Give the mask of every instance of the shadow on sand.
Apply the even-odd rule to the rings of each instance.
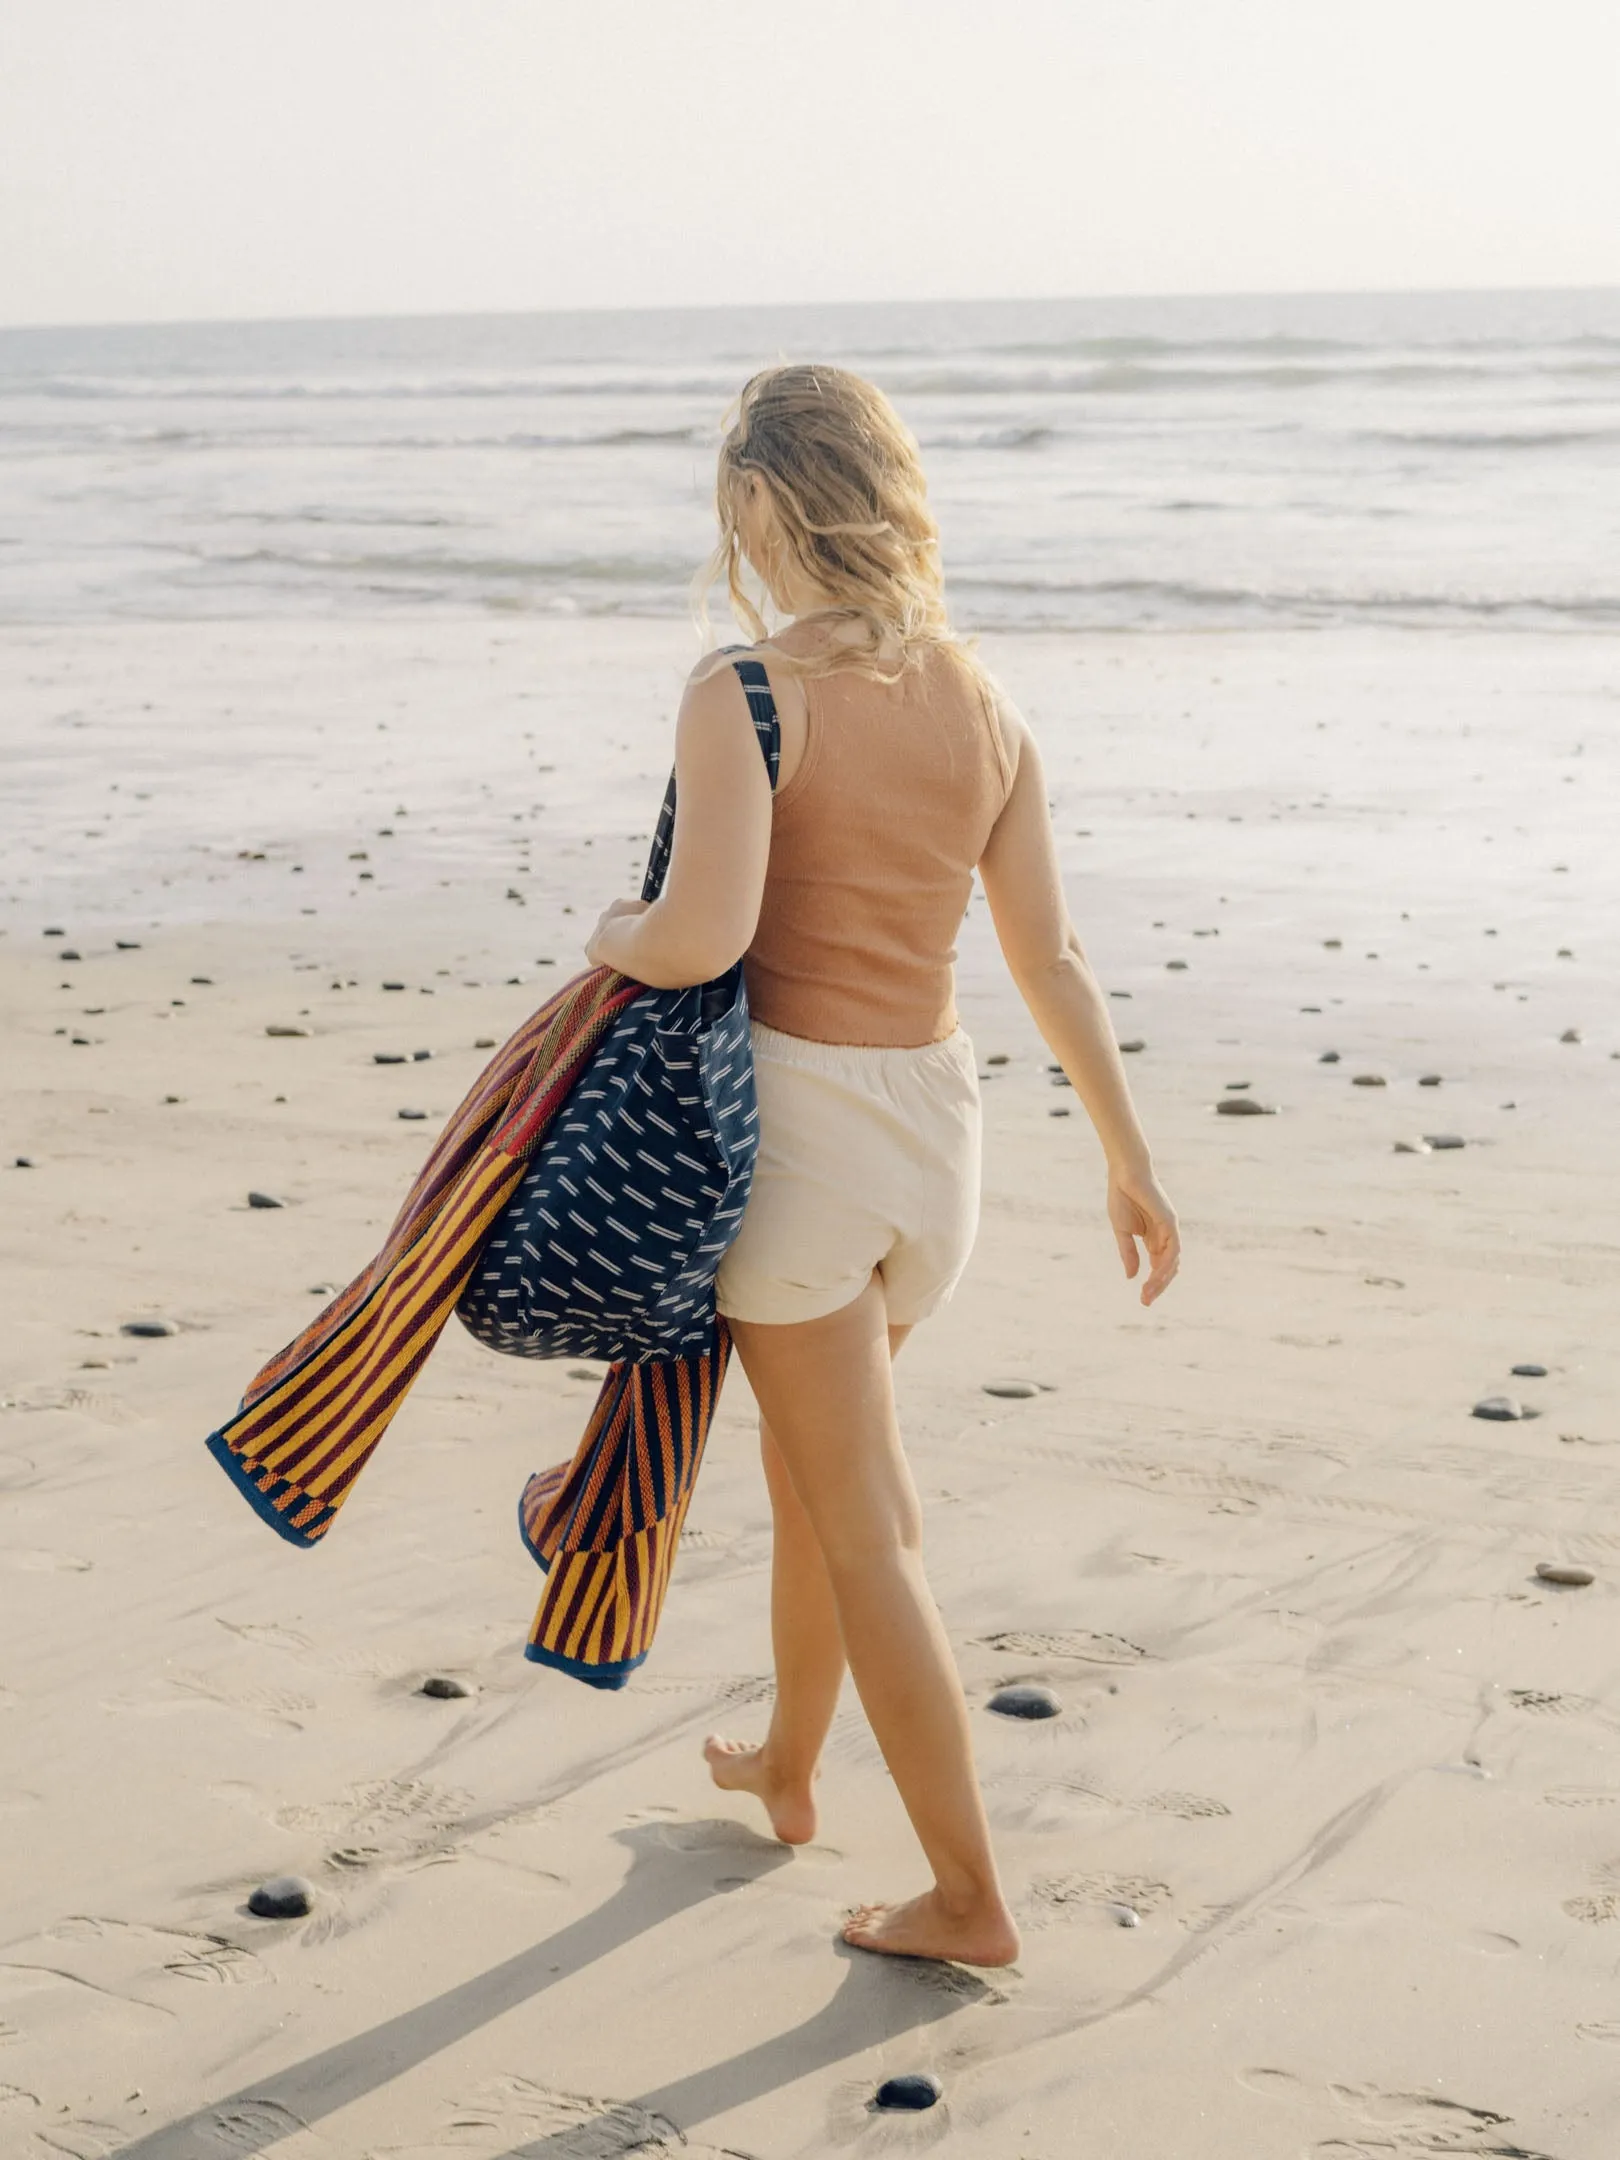
[[[219,2160],[222,2144],[242,2159],[269,2149],[299,2129],[318,2123],[685,1910],[716,1894],[714,1850],[676,1850],[653,1827],[640,1826],[616,1834],[632,1855],[624,1884],[600,1907],[532,1947],[420,2005],[119,2147],[110,2160]],[[603,2117],[602,2128],[633,2110],[667,2120],[683,2130],[898,2035],[935,2021],[990,1993],[960,1970],[941,1986],[941,1968],[849,1952],[846,1974],[834,1998],[801,2025],[652,2092],[627,2098]],[[728,1886],[762,1879],[791,1858],[782,1845],[743,1835],[726,1821],[723,1860]],[[590,2125],[577,2124],[512,2148],[501,2160],[556,2160],[581,2149]]]

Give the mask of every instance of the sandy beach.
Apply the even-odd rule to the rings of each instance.
[[[4,857],[0,901],[0,1570],[3,1574],[0,2154],[190,2160],[273,2151],[287,2160],[529,2160],[660,2152],[766,2160],[942,2147],[985,2160],[1334,2160],[1443,2153],[1611,2160],[1620,2112],[1620,1348],[1620,880],[1616,646],[1578,631],[1006,634],[983,649],[1043,738],[1075,915],[1105,983],[1188,1250],[1181,1282],[1150,1315],[1118,1275],[1094,1141],[1005,980],[978,900],[961,946],[961,1005],[987,1077],[984,1229],[965,1288],[904,1354],[898,1380],[938,1596],[965,1674],[990,1811],[1026,1947],[1006,1975],[884,1963],[835,1943],[847,1905],[921,1886],[916,1849],[852,1694],[825,1764],[821,1841],[790,1855],[704,1773],[702,1735],[763,1732],[769,1692],[767,1509],[741,1370],[732,1372],[654,1655],[621,1696],[594,1693],[521,1658],[538,1582],[514,1526],[522,1479],[574,1449],[595,1382],[446,1337],[325,1547],[301,1555],[258,1524],[202,1449],[254,1369],[368,1259],[434,1133],[489,1052],[570,971],[599,908],[638,883],[691,639],[680,622],[439,615],[427,620],[136,622],[0,630]],[[869,2109],[881,2079],[933,2072],[945,2102],[914,2118]],[[1061,1716],[1019,1723],[984,1707],[997,1685],[1028,1678],[1056,1689]],[[287,1871],[316,1886],[307,1919],[254,1919],[247,1894]],[[1591,1571],[1586,1588],[1539,1580],[1542,1562]],[[465,1679],[465,1698],[424,1698],[427,1674]],[[1470,1414],[1507,1394],[1522,1420]]]

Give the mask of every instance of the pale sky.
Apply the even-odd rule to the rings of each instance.
[[[861,299],[1620,283],[1620,0],[804,0],[4,0],[0,10],[0,321],[11,324]]]

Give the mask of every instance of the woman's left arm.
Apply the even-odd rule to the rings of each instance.
[[[688,684],[677,719],[675,765],[678,803],[670,863],[662,894],[655,902],[616,900],[602,916],[586,944],[586,958],[654,988],[672,988],[701,983],[723,973],[744,954],[753,938],[762,899],[771,833],[771,788],[742,687],[729,666]]]

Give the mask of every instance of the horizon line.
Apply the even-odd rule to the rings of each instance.
[[[0,321],[0,335],[111,330],[224,329],[321,325],[705,315],[727,313],[782,314],[887,309],[1220,301],[1585,296],[1620,295],[1620,282],[1562,283],[1495,285],[1491,284],[1202,288],[1150,292],[1133,290],[984,295],[953,294],[922,297],[596,304],[587,306],[451,308],[249,314],[91,317],[48,320]]]

